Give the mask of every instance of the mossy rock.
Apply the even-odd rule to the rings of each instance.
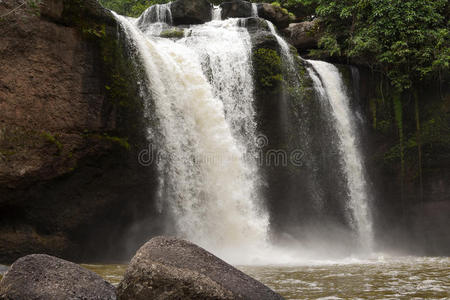
[[[253,54],[253,60],[256,80],[259,87],[264,88],[270,88],[277,87],[283,81],[282,70],[282,61],[280,55],[275,50],[271,49],[264,48],[260,48],[255,50]]]
[[[184,37],[184,30],[182,29],[174,28],[176,29],[171,29],[165,30],[161,32],[160,37],[165,38],[172,38],[179,39]]]

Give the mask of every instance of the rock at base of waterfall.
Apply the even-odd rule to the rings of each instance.
[[[23,257],[17,260],[9,269],[0,283],[0,299],[16,300],[35,299],[62,299],[111,300],[116,299],[115,288],[96,274],[78,265],[71,262],[47,255],[39,254],[34,254]]]
[[[223,2],[220,6],[222,9],[221,13],[221,17],[223,20],[229,18],[244,18],[251,17],[252,15],[252,5],[250,2],[241,0],[232,0],[234,1],[227,2]]]
[[[171,5],[171,11],[173,23],[174,25],[201,24],[212,20],[212,7],[211,3],[207,0],[175,0]]]
[[[283,32],[288,38],[289,42],[301,52],[310,49],[314,49],[318,47],[318,42],[320,38],[319,21],[320,20],[316,19],[312,21],[307,21],[299,23],[291,23],[288,28],[284,29]]]
[[[259,18],[260,17],[266,19],[272,22],[278,29],[282,29],[287,27],[289,24],[291,20],[288,12],[284,9],[280,7],[267,3],[261,3],[263,4],[258,4],[257,9]]]
[[[252,278],[203,249],[188,241],[166,237],[155,237],[140,248],[129,265],[123,279],[118,288],[118,297],[122,300],[172,299],[284,299],[261,283]]]

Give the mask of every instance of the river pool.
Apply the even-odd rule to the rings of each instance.
[[[259,280],[288,299],[422,299],[450,299],[450,257],[401,257],[389,258],[379,257],[371,260],[350,259],[339,261],[316,261],[296,266],[236,266],[241,270]],[[101,275],[108,281],[116,285],[120,282],[126,267],[125,265],[83,265]]]

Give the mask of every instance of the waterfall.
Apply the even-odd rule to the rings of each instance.
[[[150,7],[138,18],[137,22],[137,26],[143,30],[152,30],[152,34],[156,34],[159,35],[163,30],[168,28],[172,23],[172,16],[170,7],[171,3],[170,2],[165,4],[156,4]]]
[[[215,6],[217,5],[213,6],[212,13],[212,20],[221,20],[221,17],[222,9],[219,5]]]
[[[294,59],[292,53],[291,53],[289,44],[280,36],[278,34],[272,22],[271,22],[267,20],[266,21],[271,33],[273,34],[277,41],[281,49],[282,53],[282,55],[287,61],[288,68],[292,70],[292,69],[294,65]]]
[[[218,22],[214,21],[203,25],[192,26],[189,30],[187,37],[180,41],[197,54],[202,64],[204,73],[208,75],[214,94],[223,104],[226,118],[232,130],[233,135],[239,143],[240,151],[254,157],[255,153],[256,127],[256,117],[253,105],[253,92],[254,94],[251,60],[251,45],[250,36],[247,30],[239,25],[239,19],[233,18]],[[248,175],[257,180],[257,173],[256,166],[253,166],[254,173]],[[256,161],[256,159],[248,162]]]
[[[335,128],[338,136],[341,160],[343,170],[346,177],[348,193],[348,208],[351,212],[350,219],[351,224],[358,235],[359,242],[362,250],[371,251],[373,235],[369,203],[369,198],[365,172],[363,162],[360,151],[359,152],[355,121],[349,107],[349,98],[339,71],[335,66],[329,63],[318,61],[308,61],[312,66],[313,69],[309,69],[309,73],[314,82],[314,86],[323,101],[326,101],[330,108]]]
[[[252,12],[251,16],[254,17],[258,17],[258,13],[257,4],[255,3],[251,3],[252,7]]]
[[[223,258],[235,263],[248,263],[250,258],[257,256],[259,252],[267,247],[268,217],[257,196],[258,173],[252,158],[255,129],[253,107],[249,39],[248,34],[232,20],[218,21],[192,27],[190,36],[176,42],[152,36],[155,31],[150,24],[144,24],[142,18],[135,20],[115,15],[128,37],[131,51],[135,50],[136,58],[145,70],[149,93],[145,97],[147,108],[153,105],[161,137],[159,148],[168,156],[157,165],[162,175],[160,196],[173,215],[177,233],[195,242]],[[200,63],[204,59],[211,61],[209,69]],[[220,45],[209,42],[212,35]],[[151,135],[154,128],[148,128]]]

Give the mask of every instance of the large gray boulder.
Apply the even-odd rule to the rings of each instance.
[[[118,296],[120,300],[174,299],[256,299],[260,300],[269,299],[284,299],[261,283],[245,274],[203,249],[188,241],[165,237],[157,237],[152,239],[139,249],[129,265],[123,279],[118,288]]]
[[[212,4],[207,0],[175,0],[171,5],[172,20],[174,25],[193,24],[201,24],[210,21],[212,17]]]
[[[288,11],[278,6],[275,6],[271,4],[267,3],[262,3],[257,5],[258,16],[262,18],[266,19],[270,21],[280,30],[287,27],[291,21]]]
[[[319,21],[320,20],[316,19],[312,21],[307,21],[299,23],[291,23],[288,28],[284,29],[283,32],[287,37],[289,42],[301,52],[310,49],[314,49],[318,47],[318,42],[320,38]]]
[[[244,18],[251,17],[253,13],[252,10],[252,5],[250,2],[241,0],[234,0],[227,2],[223,2],[220,6],[222,10],[221,13],[221,17],[222,19],[233,18]]]
[[[23,257],[19,259],[12,265],[4,276],[0,283],[0,299],[5,300],[73,300],[77,299],[90,300],[112,300],[116,299],[115,288],[104,280],[98,275],[78,265],[52,256],[40,254],[36,254]]]

